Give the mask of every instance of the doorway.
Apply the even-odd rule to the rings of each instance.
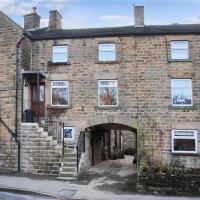
[[[38,100],[37,84],[33,83],[31,85],[31,109],[34,113],[36,118],[37,117],[44,117],[45,113],[45,83],[40,83],[39,86],[39,98]]]

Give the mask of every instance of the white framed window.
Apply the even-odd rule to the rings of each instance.
[[[180,58],[180,60],[183,59],[183,60],[185,59],[189,59],[188,43],[188,41],[171,41],[171,59],[179,60]]]
[[[99,61],[114,61],[116,60],[116,56],[115,45],[114,43],[109,43],[105,44],[99,44]]]
[[[192,80],[190,79],[172,79],[171,82],[171,88],[172,102],[172,106],[191,106],[193,105],[192,92]]]
[[[53,46],[53,55],[52,62],[56,63],[59,62],[68,62],[68,46]]]
[[[195,130],[172,130],[172,152],[175,153],[197,153],[197,131]]]
[[[68,81],[52,81],[51,84],[51,105],[54,106],[68,106],[69,104],[69,92]]]
[[[63,137],[64,135],[64,140],[75,140],[75,128],[73,127],[64,127],[63,132],[64,130]]]
[[[98,105],[101,106],[118,106],[118,87],[117,80],[99,80],[98,87]]]

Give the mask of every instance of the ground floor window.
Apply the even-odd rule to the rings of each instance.
[[[197,131],[195,130],[172,130],[172,152],[175,153],[197,153]]]
[[[99,80],[98,95],[98,101],[99,106],[117,106],[118,104],[118,89],[117,80]]]
[[[69,104],[69,94],[68,81],[52,81],[51,84],[51,105],[54,106],[68,106]]]

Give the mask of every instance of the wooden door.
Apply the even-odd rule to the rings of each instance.
[[[32,84],[31,87],[31,110],[34,111],[36,117],[44,117],[45,111],[45,85],[44,83],[40,83],[39,87],[40,93],[39,97],[39,101],[38,103],[37,93],[38,95],[37,88],[37,84]],[[39,106],[39,112],[38,109],[38,104]]]

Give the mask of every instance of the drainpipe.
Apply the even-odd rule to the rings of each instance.
[[[18,171],[20,174],[21,170],[20,164],[21,158],[20,152],[21,150],[21,144],[19,139],[18,138],[18,97],[19,91],[18,93],[19,80],[18,82],[19,74],[18,75],[19,67],[19,50],[21,43],[26,37],[27,37],[31,38],[30,37],[27,33],[23,32],[23,35],[19,40],[16,45],[16,83],[15,81],[16,87],[16,93],[15,110],[15,135],[14,137],[18,147]]]

